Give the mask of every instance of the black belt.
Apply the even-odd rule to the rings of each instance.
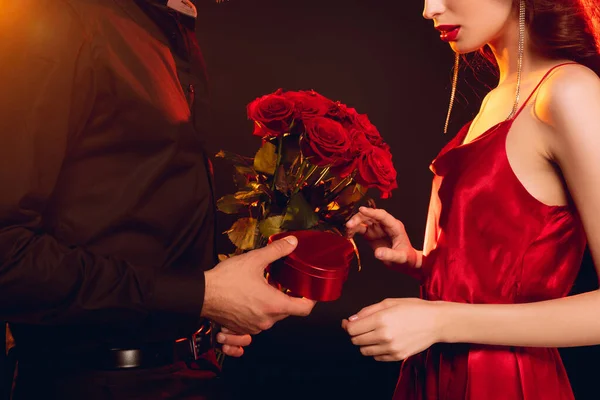
[[[198,361],[205,353],[214,348],[215,343],[214,339],[215,333],[212,329],[198,331],[189,338],[183,338],[176,341],[143,344],[139,346],[115,347],[104,347],[89,351],[75,353],[66,351],[56,351],[49,354],[45,352],[36,354],[22,351],[23,345],[17,344],[17,357],[21,366],[28,368],[76,369],[109,370],[154,368],[171,364],[182,361],[189,362]]]

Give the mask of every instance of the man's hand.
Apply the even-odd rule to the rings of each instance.
[[[244,353],[244,347],[250,345],[252,340],[251,336],[247,334],[243,335],[238,334],[224,327],[222,327],[216,338],[218,343],[222,344],[222,349],[223,353],[229,356],[234,357],[241,357]]]
[[[292,315],[297,316],[308,316],[317,302],[302,298],[295,298],[285,294],[268,284],[264,276],[264,270],[269,264],[291,253],[297,247],[297,238],[289,236],[263,248],[230,258],[220,263],[213,269],[205,272],[206,282],[205,298],[202,312],[202,316],[210,319],[238,334],[257,334],[272,327],[276,322]]]

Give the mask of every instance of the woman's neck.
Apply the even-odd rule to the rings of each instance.
[[[507,24],[503,30],[503,34],[489,43],[488,43],[495,57],[500,72],[499,85],[512,83],[516,82],[517,78],[519,54],[519,23],[517,19],[511,19]],[[525,77],[531,72],[538,70],[548,63],[548,60],[537,55],[528,45],[529,41],[526,34],[523,62],[523,68],[522,73]]]

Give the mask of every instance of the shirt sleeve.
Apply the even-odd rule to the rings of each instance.
[[[70,143],[68,139],[80,133],[93,107],[94,95],[94,67],[90,39],[74,10],[62,0],[21,0],[7,3],[0,17],[0,318],[16,323],[43,324],[99,323],[135,318],[144,318],[153,313],[171,313],[200,318],[204,294],[204,275],[180,276],[134,265],[115,258],[99,256],[83,248],[67,246],[44,231],[44,209],[51,197]]]

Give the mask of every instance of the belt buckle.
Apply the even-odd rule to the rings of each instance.
[[[194,361],[200,360],[201,355],[205,353],[212,348],[217,330],[215,325],[211,322],[203,324],[195,333],[191,335],[190,339],[190,344],[192,356]]]

